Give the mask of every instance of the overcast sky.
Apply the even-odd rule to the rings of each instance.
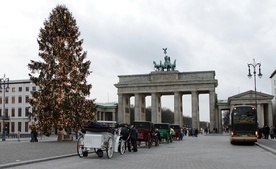
[[[254,80],[247,78],[248,70],[247,64],[252,63],[254,59],[262,65],[263,79],[257,79],[257,90],[272,95],[270,76],[275,69],[276,57],[276,0],[270,0],[163,0],[77,0],[10,0],[1,2],[0,11],[0,46],[1,56],[0,77],[7,76],[10,80],[29,79],[27,64],[32,60],[39,60],[37,40],[40,28],[44,26],[43,21],[48,18],[50,13],[58,4],[65,5],[76,20],[81,34],[80,38],[84,40],[83,47],[88,53],[86,58],[92,61],[90,69],[94,72],[88,77],[88,82],[93,84],[90,99],[96,98],[96,102],[117,102],[117,90],[114,84],[118,83],[118,75],[147,74],[154,71],[152,62],[165,59],[162,48],[168,48],[167,53],[172,60],[177,59],[176,68],[179,72],[202,71],[215,70],[219,86],[215,89],[219,99],[226,99],[231,96],[250,90],[254,90]],[[208,95],[200,95],[200,120],[209,121]],[[173,109],[173,96],[162,97],[162,107],[167,107]],[[190,115],[190,96],[184,96],[184,115]]]

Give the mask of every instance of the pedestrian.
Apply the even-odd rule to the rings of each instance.
[[[273,139],[274,139],[275,135],[274,131],[274,127],[272,125],[270,128],[269,135],[270,133],[270,138]]]
[[[206,136],[208,133],[208,128],[206,126],[205,131],[204,129]]]
[[[20,132],[19,130],[17,134],[18,142],[20,142]]]
[[[263,129],[265,131],[263,133],[265,137],[265,139],[268,139],[269,135],[270,128],[266,125],[265,125]]]
[[[75,130],[75,138],[77,141],[78,137],[78,127],[76,127]]]
[[[121,133],[120,131],[121,139],[126,143],[127,143],[128,138],[129,134],[129,131],[127,127],[127,124],[122,124],[117,127],[121,127]],[[127,144],[123,144],[125,145],[125,149],[127,146]]]
[[[133,152],[137,152],[138,151],[137,148],[137,143],[138,133],[136,128],[134,127],[136,126],[130,126],[132,127],[128,128],[130,132],[128,142],[128,149],[130,153],[131,151],[131,144],[133,148],[132,147]]]
[[[194,135],[195,133],[195,137],[199,136],[198,135],[198,131],[199,133],[198,128],[195,128]]]
[[[159,141],[160,143],[161,141],[161,137],[160,132],[158,128],[155,129],[155,134],[157,137]]]

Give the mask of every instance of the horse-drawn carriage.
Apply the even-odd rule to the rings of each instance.
[[[138,136],[137,141],[139,142],[138,146],[141,142],[145,142],[145,146],[146,144],[150,149],[154,141],[156,147],[157,146],[159,145],[159,140],[155,132],[154,124],[152,122],[146,121],[134,121],[133,124],[137,130],[138,134]]]
[[[97,122],[91,122],[95,124],[93,125],[85,125],[79,132],[80,137],[79,138],[77,144],[77,152],[80,158],[85,157],[86,157],[90,151],[96,153],[99,157],[103,157],[103,153],[105,150],[108,158],[112,158],[113,154],[113,152],[119,152],[120,154],[124,154],[125,152],[126,145],[125,141],[121,138],[121,128],[115,126],[117,125],[116,121],[99,121]]]
[[[175,138],[177,140],[182,140],[183,136],[182,137],[181,129],[180,125],[176,124],[171,124],[170,126],[174,131],[174,135],[173,133],[172,138]]]
[[[170,130],[171,128],[169,123],[156,123],[155,122],[154,127],[158,129],[160,133],[160,139],[162,140],[166,139],[165,140],[167,143],[172,142],[172,138],[170,132]]]

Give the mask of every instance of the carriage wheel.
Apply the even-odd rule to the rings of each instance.
[[[148,143],[148,148],[151,148],[152,143],[152,139],[150,133],[148,133],[148,139],[147,137],[148,141],[147,140]]]
[[[119,143],[118,150],[121,155],[125,153],[126,147],[126,142],[124,140],[120,139]]]
[[[108,140],[108,145],[106,150],[107,156],[109,159],[112,158],[113,154],[113,142],[111,136]]]
[[[79,157],[81,158],[85,156],[87,156],[88,152],[87,154],[85,150],[84,152],[84,137],[82,136],[80,136],[77,142],[77,152]]]

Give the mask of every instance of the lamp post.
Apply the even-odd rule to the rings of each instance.
[[[248,74],[248,78],[251,78],[252,76],[250,68],[251,67],[253,68],[254,82],[255,97],[255,101],[256,113],[257,111],[257,101],[256,86],[256,67],[259,67],[259,71],[258,76],[260,78],[262,77],[261,68],[261,63],[257,63],[256,64],[255,59],[253,59],[253,63],[248,64],[248,69],[249,73]]]
[[[6,103],[5,94],[6,90],[9,89],[9,85],[8,81],[9,83],[9,78],[6,78],[5,73],[3,78],[0,78],[0,88],[1,90],[4,89],[3,92],[3,100],[2,98],[3,106],[3,110],[2,108],[3,112],[2,118],[3,122],[3,127],[2,131],[3,131],[2,141],[3,141],[7,140],[5,138],[5,123],[4,125],[5,119],[5,101]],[[3,83],[3,87],[2,89],[2,85]]]

